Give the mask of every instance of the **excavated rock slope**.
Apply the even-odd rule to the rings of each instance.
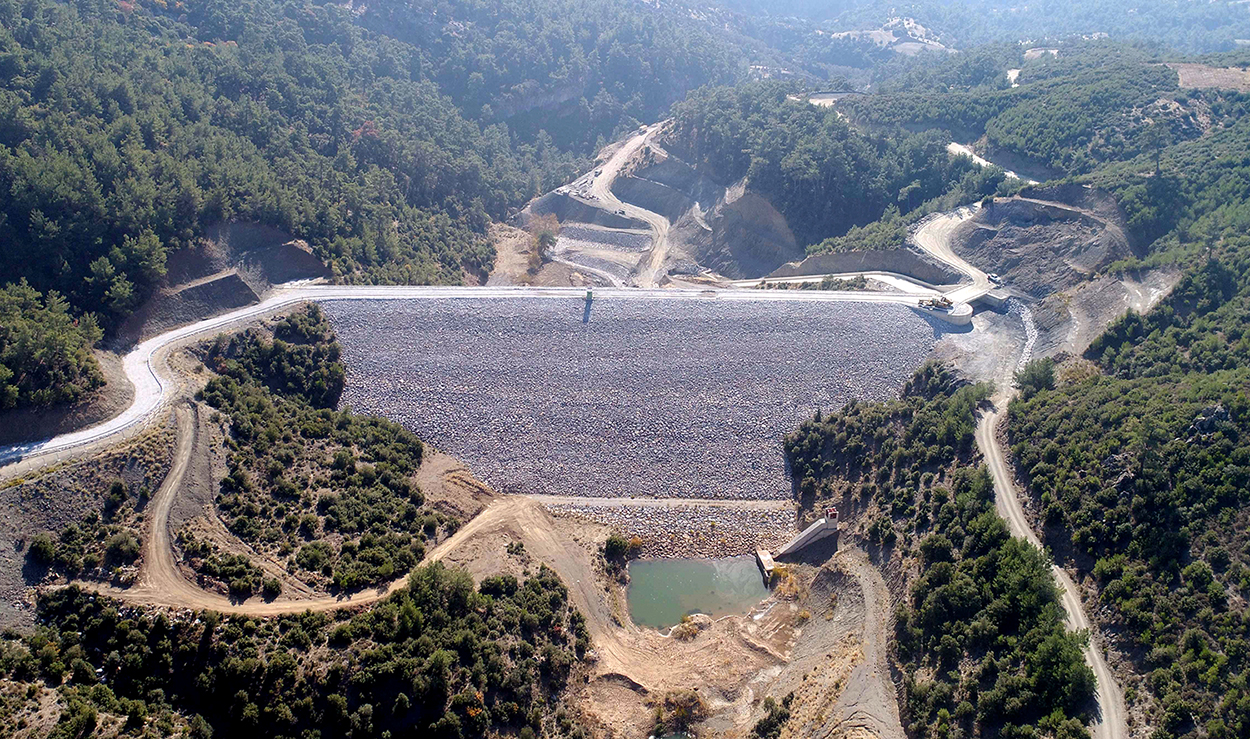
[[[1023,192],[1020,197],[996,200],[956,230],[951,245],[957,254],[988,272],[996,272],[1016,289],[1037,298],[1065,291],[1085,281],[1113,262],[1133,255],[1134,251],[1114,203],[1100,198],[1096,192],[1067,192],[1072,188],[1048,188]]]
[[[725,188],[667,152],[661,152],[657,162],[638,167],[628,176],[619,177],[612,189],[622,199],[666,216],[674,224],[668,235],[673,251],[732,279],[762,277],[788,262],[803,258],[804,250],[797,243],[783,215],[765,198],[752,190],[745,178]]]

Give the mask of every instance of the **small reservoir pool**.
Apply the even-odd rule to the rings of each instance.
[[[770,594],[753,556],[744,556],[711,560],[703,559],[663,559],[634,561],[628,565],[629,577],[627,599],[631,617],[638,626],[666,629],[679,623],[684,615],[701,612],[717,619],[723,615],[742,614]]]

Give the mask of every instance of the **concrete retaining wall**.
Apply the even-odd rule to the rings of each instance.
[[[777,553],[777,557],[793,554],[807,546],[836,534],[838,530],[838,517],[834,516],[819,519],[799,534]]]
[[[956,305],[953,310],[933,309],[921,306],[915,306],[914,309],[923,315],[932,317],[953,325],[966,325],[970,324],[973,313],[971,306],[967,304]]]

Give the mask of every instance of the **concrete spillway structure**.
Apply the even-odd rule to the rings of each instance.
[[[839,516],[836,508],[831,507],[826,510],[826,515],[812,524],[794,538],[777,552],[776,556],[780,557],[795,553],[812,544],[836,534],[838,528]]]
[[[776,558],[795,553],[810,545],[836,534],[838,529],[839,515],[836,508],[830,507],[825,510],[826,515],[809,526],[795,537],[776,553]],[[766,550],[757,548],[756,553],[757,562],[766,583],[771,581],[772,574],[776,566],[774,556]]]

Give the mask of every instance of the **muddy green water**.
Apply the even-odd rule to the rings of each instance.
[[[753,556],[745,555],[715,560],[689,559],[641,560],[630,563],[627,599],[631,617],[636,624],[663,630],[679,623],[684,615],[702,612],[716,618],[727,615],[744,613],[769,594]]]

